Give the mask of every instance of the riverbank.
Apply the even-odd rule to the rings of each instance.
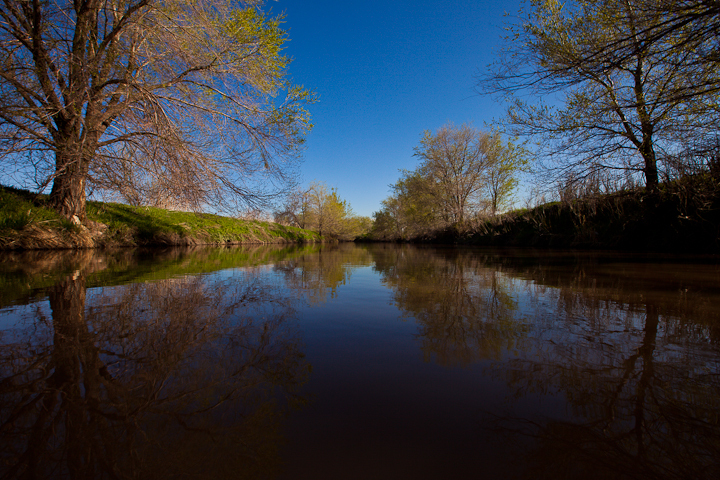
[[[0,185],[0,250],[98,248],[144,246],[288,243],[318,242],[322,240],[318,233],[268,222],[238,219],[211,214],[173,211],[150,207],[136,207],[122,204],[91,201],[87,203],[87,222],[81,226],[59,216],[55,211],[45,205],[45,196]]]
[[[707,174],[688,177],[661,185],[659,191],[653,194],[640,189],[545,204],[531,209],[521,209],[491,218],[480,219],[461,225],[455,225],[425,233],[420,237],[409,240],[414,243],[458,244],[505,247],[599,249],[652,252],[697,253],[720,253],[720,176]]]
[[[530,210],[514,212],[481,223],[472,234],[463,239],[465,243],[484,245],[499,245],[565,248],[604,249],[690,253],[720,253],[720,186],[717,178],[707,176],[683,179],[663,186],[655,194],[640,190],[636,190],[543,205]]]

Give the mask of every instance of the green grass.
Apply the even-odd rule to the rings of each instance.
[[[321,244],[303,244],[245,245],[219,248],[213,247],[150,249],[114,249],[95,252],[86,252],[69,250],[46,252],[0,252],[0,306],[26,302],[31,298],[43,298],[49,288],[74,272],[87,269],[87,258],[101,259],[102,268],[98,270],[91,268],[86,278],[87,288],[143,282],[151,282],[190,275],[205,274],[227,269],[251,267],[285,261],[317,252]]]
[[[295,242],[317,241],[321,238],[313,232],[266,222],[242,220],[213,214],[173,211],[152,207],[138,207],[114,203],[88,202],[87,207],[88,219],[108,225],[110,238],[124,238],[129,235],[141,244],[165,243],[164,240],[172,239],[193,238],[201,240],[201,243],[239,243],[270,242],[280,240]]]
[[[100,246],[113,246],[195,244],[254,243],[270,243],[285,242],[296,243],[320,241],[321,237],[314,232],[265,222],[242,220],[213,214],[172,211],[151,207],[139,207],[115,203],[89,201],[86,208],[88,220],[106,225],[108,230],[96,244]],[[62,234],[79,232],[79,228],[61,217],[52,209],[46,206],[47,196],[7,187],[0,186],[0,241],[15,238],[30,226],[39,227],[43,230]]]
[[[202,247],[190,249],[167,250],[161,253],[155,252],[144,257],[141,253],[129,259],[123,258],[119,261],[112,258],[110,254],[105,258],[108,267],[92,273],[87,280],[87,287],[115,285],[143,282],[151,282],[170,278],[208,273],[233,268],[244,268],[267,264],[282,260],[288,260],[315,252],[322,246],[313,244],[290,244],[286,245],[248,245],[223,248],[211,247]]]
[[[67,228],[67,224],[72,224],[63,219],[52,209],[44,206],[45,200],[44,196],[37,196],[29,192],[8,187],[0,187],[0,233],[6,233],[13,230],[20,230],[28,225],[32,223],[45,224],[49,226]]]

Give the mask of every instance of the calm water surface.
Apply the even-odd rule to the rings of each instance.
[[[0,478],[417,479],[443,478],[720,479],[720,265],[712,258],[659,258],[616,254],[438,248],[380,245],[227,248],[155,251],[3,253],[0,257]]]

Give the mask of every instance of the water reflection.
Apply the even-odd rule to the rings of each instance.
[[[675,478],[712,479],[720,477],[720,424],[718,420],[720,384],[717,329],[710,326],[717,321],[717,310],[687,303],[684,290],[657,299],[657,292],[594,285],[591,292],[580,275],[572,282],[537,299],[555,307],[545,312],[540,307],[535,322],[536,342],[531,354],[514,360],[500,373],[516,391],[560,392],[575,420],[506,419],[502,424],[511,432],[521,432],[538,440],[527,453],[528,476],[539,478],[642,478],[653,479]]]
[[[223,277],[186,276],[120,286],[87,289],[88,280],[108,261],[80,252],[62,260],[71,272],[45,290],[48,302],[27,309],[16,328],[4,330],[0,346],[0,406],[2,466],[2,478],[198,478],[265,478],[278,468],[279,422],[290,404],[301,399],[295,393],[309,372],[290,320],[294,313],[293,304],[251,268]]]
[[[407,247],[393,250],[374,249],[376,269],[381,273],[383,283],[393,290],[395,302],[406,318],[414,318],[418,324],[422,350],[427,360],[434,359],[442,365],[465,365],[478,360],[499,358],[503,352],[522,348],[528,329],[524,318],[525,312],[518,308],[518,297],[513,280],[500,269],[488,267],[480,257],[454,249],[437,250]]]
[[[417,321],[424,355],[448,366],[486,359],[498,360],[486,373],[506,381],[515,399],[531,395],[555,395],[564,398],[566,412],[558,418],[504,416],[499,412],[488,412],[498,419],[492,432],[503,436],[525,470],[523,478],[634,478],[661,479],[680,478],[709,479],[720,478],[720,331],[720,285],[717,267],[701,265],[650,265],[590,256],[522,259],[474,251],[407,248],[390,252],[380,252],[375,261],[399,308]]]
[[[282,273],[285,285],[293,291],[300,294],[311,305],[319,305],[337,297],[338,286],[347,284],[350,280],[353,269],[362,266],[368,266],[372,264],[372,256],[366,249],[358,248],[351,244],[339,244],[320,245],[315,249],[308,251],[303,255],[297,255],[275,265],[275,270]]]
[[[10,478],[79,477],[119,478],[196,477],[272,478],[286,457],[289,478],[367,478],[412,471],[413,478],[508,478],[520,468],[519,478],[624,478],[641,479],[720,478],[720,269],[715,265],[592,254],[512,252],[470,249],[372,245],[317,245],[300,247],[110,252],[4,256],[0,261],[1,303],[0,336],[0,475]],[[314,404],[286,418],[291,405],[304,402],[299,393],[312,395]],[[313,361],[313,377],[299,390],[309,375],[304,353]],[[281,449],[284,433],[294,443]]]

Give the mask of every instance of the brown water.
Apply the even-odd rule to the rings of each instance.
[[[713,258],[668,258],[618,254],[343,245],[150,251],[86,252],[42,252],[0,255],[0,478],[275,478],[282,479],[449,478],[720,479],[720,267]]]

